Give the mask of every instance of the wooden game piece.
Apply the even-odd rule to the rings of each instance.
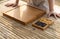
[[[40,19],[32,24],[33,26],[39,28],[43,30],[47,28],[49,26],[53,24],[53,21],[49,19],[45,18],[40,18]]]
[[[26,24],[32,22],[34,20],[35,20],[40,17],[44,15],[46,13],[43,11],[32,7],[30,6],[24,5],[22,6],[21,6],[13,10],[6,13],[3,13],[3,15],[14,19],[22,23],[22,24]]]

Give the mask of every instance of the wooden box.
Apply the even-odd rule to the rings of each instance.
[[[53,24],[53,21],[47,18],[42,18],[32,24],[33,26],[39,28],[43,30],[47,28],[49,26]]]

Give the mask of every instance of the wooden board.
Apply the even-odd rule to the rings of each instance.
[[[24,6],[21,6],[9,12],[5,13],[2,14],[9,17],[10,17],[24,24],[25,24],[29,23],[38,18],[44,15],[46,13],[44,11],[37,9],[26,5],[22,5]]]
[[[53,24],[53,21],[47,18],[40,18],[40,19],[32,24],[33,26],[41,29],[44,30],[49,26]]]

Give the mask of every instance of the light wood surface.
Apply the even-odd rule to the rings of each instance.
[[[13,3],[14,5],[14,0],[12,0],[10,1],[4,2],[0,4],[0,12],[5,13],[10,11],[16,8],[18,7],[13,7],[9,6],[11,7],[4,6],[9,3]],[[21,5],[27,4],[25,2],[21,1],[20,0],[18,6],[23,6]]]
[[[55,21],[55,23],[51,26],[47,28],[47,29],[43,31],[39,29],[35,28],[30,24],[25,26],[26,25],[21,25],[21,24],[9,18],[4,16],[5,17],[0,17],[0,39],[60,39],[60,18],[58,21],[53,19],[54,18],[49,18]],[[33,30],[34,29],[36,30]]]
[[[13,18],[22,22],[26,24],[31,22],[36,19],[44,15],[46,13],[44,11],[37,9],[26,5],[22,5],[24,6],[21,6],[9,12],[3,14]]]

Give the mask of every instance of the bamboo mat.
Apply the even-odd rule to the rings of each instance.
[[[43,31],[34,27],[33,28],[31,23],[27,25],[23,25],[9,18],[4,16],[0,16],[0,38],[3,39],[60,39],[60,22],[59,21],[60,19],[55,21],[55,23],[51,26],[45,30]],[[35,29],[35,30],[34,31],[34,29]]]

